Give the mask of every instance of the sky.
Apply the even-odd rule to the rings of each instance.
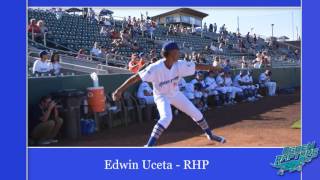
[[[241,34],[245,34],[249,32],[255,33],[263,37],[267,37],[271,36],[272,32],[271,24],[274,24],[274,36],[278,37],[284,35],[296,41],[297,37],[297,32],[300,37],[301,35],[301,24],[302,20],[301,15],[301,8],[213,8],[205,7],[203,8],[198,7],[194,8],[191,8],[208,14],[210,14],[202,21],[208,24],[216,22],[219,28],[222,24],[226,24],[228,31],[237,32],[237,16],[239,16],[239,25]],[[169,11],[176,9],[178,7],[158,8],[153,7],[145,8],[146,7],[140,8],[121,8],[105,8],[113,11],[115,16],[123,17],[126,16],[133,16],[140,17],[140,13],[145,14],[148,12],[148,16],[152,16]]]

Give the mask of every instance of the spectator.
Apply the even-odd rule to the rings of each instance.
[[[189,54],[187,53],[185,53],[184,56],[184,60],[186,61],[190,61],[191,59]]]
[[[222,41],[219,45],[219,50],[220,52],[224,52],[224,43]]]
[[[89,16],[89,21],[92,23],[96,22],[98,20],[95,19],[96,15],[93,9],[94,8],[89,8],[89,14],[88,18]]]
[[[148,54],[148,59],[158,58],[157,57],[156,49],[154,47],[152,50],[151,48],[149,55]]]
[[[221,67],[220,61],[220,57],[218,56],[217,55],[214,59],[213,64],[214,67]]]
[[[168,29],[168,34],[170,34],[174,35],[175,33],[173,24],[170,24],[169,28]]]
[[[262,64],[262,54],[263,53],[259,52],[256,54],[256,58],[257,59],[253,60],[252,64],[253,62],[253,67],[256,69],[260,69]]]
[[[108,36],[109,34],[108,29],[104,26],[102,26],[100,31],[100,35],[104,36]]]
[[[245,59],[245,56],[242,56],[241,63],[241,69],[248,69],[249,67],[249,66]]]
[[[109,54],[109,52],[106,46],[102,46],[104,47],[101,47],[101,52],[99,57],[106,59],[106,58]]]
[[[222,65],[224,72],[230,72],[232,68],[231,64],[229,59],[227,59],[223,62],[225,63]]]
[[[130,35],[128,29],[126,29],[120,32],[120,37],[123,45],[129,45],[130,39]]]
[[[117,29],[112,29],[111,32],[111,38],[114,39],[119,39],[120,38],[120,34],[115,30]]]
[[[197,56],[197,62],[200,63],[205,64],[206,62],[206,60],[201,53],[198,53]]]
[[[106,18],[105,17],[104,24],[107,28],[111,26],[112,26],[110,21]]]
[[[255,33],[253,38],[254,44],[257,44],[257,38]]]
[[[215,52],[219,52],[219,48],[215,46],[213,42],[212,42],[210,46],[210,48],[213,52],[217,53]]]
[[[213,32],[213,25],[211,23],[209,26],[209,32]]]
[[[154,32],[156,28],[156,25],[154,21],[151,21],[149,24],[148,31],[150,35],[150,38],[153,39],[154,37]]]
[[[220,34],[222,34],[226,31],[225,24],[223,24],[220,28]]]
[[[132,50],[132,51],[136,52],[137,50],[138,52],[140,48],[137,42],[138,41],[134,41],[134,43],[133,43],[131,48]]]
[[[139,98],[144,99],[147,104],[155,104],[153,95],[153,91],[149,84],[148,83],[143,81],[139,86],[137,94],[138,99]]]
[[[29,26],[28,27],[28,32],[31,33],[32,33],[32,32],[36,34],[40,34],[41,32],[41,31],[38,25],[37,24],[35,19],[31,19],[30,22]]]
[[[192,24],[191,30],[191,34],[195,34],[196,32],[194,24]]]
[[[98,42],[95,42],[93,47],[90,52],[91,52],[92,55],[98,57],[101,55],[101,50]]]
[[[262,64],[264,67],[268,67],[271,61],[269,56],[268,56],[266,51],[263,51],[262,54]]]
[[[35,140],[36,140],[38,145],[47,145],[52,143],[56,143],[59,141],[55,139],[54,139],[57,135],[63,123],[63,121],[59,116],[59,115],[56,102],[52,100],[50,96],[43,96],[40,100],[39,104],[32,108],[32,112],[31,117],[29,120],[29,128],[30,136]]]
[[[49,31],[47,27],[45,26],[45,22],[43,20],[39,20],[37,23],[38,28],[39,26],[40,32],[40,33],[44,34],[45,33],[49,33]]]
[[[141,20],[140,26],[140,30],[142,34],[142,37],[144,37],[147,30],[146,23],[144,20]]]
[[[63,8],[59,8],[58,11],[55,12],[57,20],[60,20],[65,13],[62,9]]]
[[[203,27],[203,31],[206,32],[207,32],[208,29],[206,28],[208,28],[206,23],[204,23]]]
[[[242,39],[239,39],[238,42],[239,49],[241,53],[245,51],[245,47],[246,48],[244,43]]]
[[[33,67],[33,74],[36,74],[49,73],[51,69],[50,63],[48,61],[49,57],[47,52],[46,51],[42,51],[42,53],[41,51],[39,55],[40,57],[40,61],[39,59],[34,62]]]
[[[59,75],[61,70],[60,57],[60,55],[56,53],[54,53],[51,57],[51,71],[52,71],[54,75]]]
[[[213,28],[213,32],[216,33],[217,31],[217,25],[218,24],[214,23]]]
[[[298,49],[297,48],[294,52],[294,56],[295,60],[300,61],[300,53]]]
[[[76,57],[78,59],[84,59],[82,60],[87,59],[87,57],[85,53],[85,50],[82,48],[80,49],[79,50]]]
[[[147,61],[147,57],[145,53],[143,52],[142,51],[139,55],[140,61],[142,64],[143,66]]]
[[[248,32],[246,36],[247,42],[250,43],[250,32]]]
[[[159,60],[155,57],[151,59],[151,63],[154,63],[158,61]]]
[[[266,87],[268,92],[268,95],[271,96],[275,96],[276,90],[276,82],[272,82],[271,79],[272,74],[271,70],[266,70],[265,72],[260,74],[259,79],[259,83],[261,87]]]
[[[140,60],[137,54],[132,54],[131,60],[128,65],[129,69],[132,73],[137,73],[140,69],[145,63],[144,61]]]

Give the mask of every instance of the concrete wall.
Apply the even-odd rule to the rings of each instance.
[[[28,103],[33,104],[37,103],[40,97],[59,90],[66,89],[73,89],[86,90],[86,88],[92,86],[92,82],[89,75],[81,75],[77,76],[52,77],[34,78],[28,78]],[[279,88],[296,87],[300,86],[301,81],[300,74],[300,68],[277,68],[272,70],[272,80],[277,81]],[[131,75],[129,74],[118,74],[116,75],[100,75],[99,78],[100,85],[105,87],[106,93],[112,92]],[[259,74],[265,70],[262,69],[258,69],[253,71],[254,80],[256,80]],[[138,84],[128,90],[132,92],[135,92],[138,86]],[[234,74],[239,72],[237,69]],[[186,79],[192,79],[190,77]]]

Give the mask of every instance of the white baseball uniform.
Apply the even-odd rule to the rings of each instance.
[[[216,78],[216,82],[218,86],[216,89],[222,93],[225,94],[227,93],[227,89],[224,85],[224,78],[221,77],[221,75],[218,75]]]
[[[155,103],[154,100],[153,96],[146,96],[144,92],[147,91],[148,93],[152,93],[153,91],[149,84],[148,83],[143,81],[139,86],[137,93],[137,97],[145,100],[147,104],[153,104]]]
[[[170,69],[167,68],[164,62],[166,60],[162,59],[150,65],[143,70],[138,73],[142,80],[148,82],[152,82],[153,88],[154,99],[158,109],[160,116],[158,123],[162,125],[165,129],[169,126],[172,120],[172,115],[171,104],[189,116],[195,121],[200,121],[203,117],[203,115],[183,93],[179,91],[178,83],[182,76],[183,77],[193,75],[195,72],[195,63],[179,60],[175,63],[174,63]]]
[[[208,93],[204,92],[201,92],[197,90],[194,90],[195,96],[195,97],[200,98],[203,96],[204,97],[208,97]],[[197,83],[200,83],[204,89],[206,86],[206,84],[204,80],[198,81],[200,80],[194,79],[190,82],[193,86]]]
[[[230,95],[232,99],[234,99],[236,95],[236,93],[241,92],[242,92],[242,89],[238,87],[233,86],[232,78],[230,77],[224,77],[224,82],[226,89],[227,87],[227,92],[228,92],[232,93]]]
[[[207,87],[208,92],[209,91],[208,95],[217,95],[218,93],[217,89],[216,91],[217,85],[216,81],[214,77],[207,76],[205,79],[205,83]]]
[[[183,94],[187,97],[189,98],[187,99],[191,99],[191,100],[195,98],[194,93],[194,87],[192,83],[187,83],[184,78],[181,78],[178,84],[180,91],[184,93]]]
[[[234,86],[237,87],[241,88],[243,91],[243,89],[247,89],[249,87],[242,85],[240,85],[239,82],[245,82],[245,76],[241,77],[241,75],[239,74],[235,76],[233,83]]]
[[[261,73],[259,77],[259,83],[265,85],[268,89],[268,95],[270,96],[274,96],[276,91],[276,82],[271,82],[270,76],[268,76],[264,73]]]

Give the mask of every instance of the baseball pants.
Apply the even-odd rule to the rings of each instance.
[[[268,89],[268,95],[270,96],[274,96],[276,91],[276,82],[266,82],[265,85]]]
[[[171,105],[172,105],[192,118],[195,122],[200,121],[203,117],[202,113],[197,109],[194,105],[183,93],[179,92],[173,97],[161,96],[156,98],[155,101],[158,111],[160,115],[160,120],[159,118],[158,123],[162,125],[166,129],[170,124],[172,120],[173,116],[172,115]]]

